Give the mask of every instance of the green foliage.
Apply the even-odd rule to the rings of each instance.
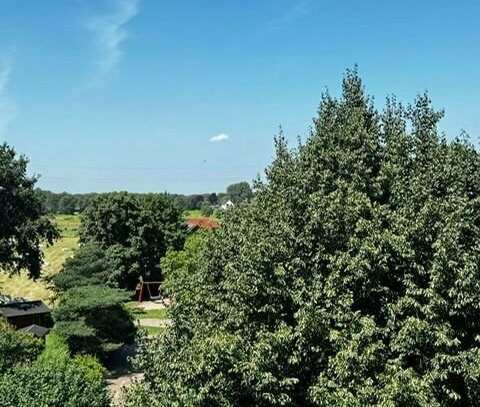
[[[18,272],[23,269],[27,269],[31,277],[36,277],[40,275],[43,254],[39,247],[41,243],[51,244],[58,236],[58,231],[52,221],[45,217],[41,201],[35,193],[34,188],[37,178],[27,176],[27,159],[23,156],[17,156],[13,149],[4,143],[0,145],[0,267],[11,272]]]
[[[36,359],[42,350],[43,346],[42,342],[30,334],[20,331],[16,331],[2,318],[0,318],[0,374],[4,373],[15,365],[22,364],[30,364]]]
[[[61,361],[69,358],[70,352],[67,344],[65,338],[60,335],[54,331],[50,331],[46,337],[45,349],[40,356],[39,360],[57,361]]]
[[[20,366],[13,369],[6,374],[0,376],[0,405],[6,407],[110,407],[110,402],[104,378],[104,371],[100,364],[93,357],[80,356],[72,359],[64,358],[42,358],[29,367]]]
[[[201,208],[201,212],[202,216],[209,217],[213,215],[214,210],[212,206],[208,204],[203,204]]]
[[[266,172],[266,182],[256,182],[254,198],[224,214],[221,228],[208,236],[198,250],[186,247],[185,252],[170,252],[163,263],[174,304],[170,310],[175,324],[156,339],[143,338],[137,363],[145,369],[145,380],[127,393],[127,405],[174,406],[475,406],[480,405],[480,155],[464,138],[448,142],[438,134],[437,125],[443,114],[433,109],[427,95],[421,95],[408,109],[390,98],[383,113],[375,110],[355,70],[346,74],[341,99],[324,94],[309,138],[292,151],[281,134],[276,141],[276,157]]]
[[[42,203],[45,210],[48,214],[67,214],[72,215],[76,213],[81,213],[98,194],[94,193],[80,194],[70,194],[65,192],[59,193],[55,193],[37,188],[35,191]]]
[[[176,208],[168,197],[163,195],[136,195],[125,193],[113,193],[99,196],[91,202],[84,212],[82,226],[80,233],[80,242],[99,244],[117,272],[117,282],[120,287],[133,289],[138,281],[139,276],[159,278],[154,274],[159,274],[158,266],[160,259],[165,253],[168,247],[180,248],[183,243],[186,231],[181,214]]]
[[[53,288],[57,293],[61,293],[76,287],[92,285],[115,285],[117,277],[115,269],[107,257],[105,252],[98,244],[88,243],[81,246],[75,251],[74,256],[66,260],[62,269],[60,272],[51,276],[50,280],[53,284]]]
[[[71,352],[76,353],[87,353],[103,358],[108,357],[112,351],[116,350],[124,343],[131,343],[135,335],[135,326],[131,315],[122,303],[130,298],[125,291],[104,286],[96,285],[73,287],[60,296],[60,301],[53,314],[55,321],[54,331],[64,337]]]
[[[229,185],[226,192],[229,197],[233,203],[237,204],[252,198],[253,194],[252,190],[248,182],[241,182]]]
[[[136,318],[141,319],[166,319],[168,316],[168,312],[167,308],[151,309],[147,309],[139,307],[137,301],[132,301],[125,304],[130,313],[132,313]]]

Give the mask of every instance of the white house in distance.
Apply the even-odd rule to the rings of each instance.
[[[233,207],[234,205],[234,203],[230,200],[228,200],[228,201],[221,205],[220,207],[222,210],[226,210]]]

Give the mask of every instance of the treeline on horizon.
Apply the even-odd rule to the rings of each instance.
[[[232,184],[227,187],[226,192],[215,193],[191,194],[187,195],[183,194],[161,193],[134,193],[131,195],[140,196],[163,195],[169,196],[177,207],[181,211],[200,210],[206,215],[212,214],[214,208],[230,200],[236,204],[252,197],[252,192],[248,182],[240,182]],[[38,188],[34,191],[39,195],[47,214],[77,214],[82,213],[92,200],[105,193],[85,193],[79,194],[64,192],[58,193]]]

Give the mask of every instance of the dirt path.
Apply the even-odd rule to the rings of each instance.
[[[143,375],[142,373],[131,373],[115,377],[107,378],[107,385],[111,395],[112,399],[112,406],[122,406],[121,400],[122,394],[123,389],[129,387],[132,383],[134,379],[142,379]]]
[[[136,349],[134,345],[132,346],[126,346],[119,350],[111,362],[112,364],[109,369],[110,373],[107,379],[107,385],[112,397],[112,405],[117,407],[122,407],[121,400],[123,389],[129,387],[134,380],[141,380],[144,373],[135,373],[131,372],[131,367],[128,359],[135,354]],[[149,327],[157,327],[161,328],[171,326],[173,321],[170,319],[148,318],[138,318],[136,323],[140,326]],[[151,310],[164,309],[169,303],[167,299],[162,301],[147,301],[137,304],[137,308],[147,311]]]

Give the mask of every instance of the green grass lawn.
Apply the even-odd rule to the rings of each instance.
[[[160,334],[165,331],[169,327],[154,327],[144,326],[139,329],[142,329],[146,331],[148,335],[155,336]]]
[[[127,308],[133,313],[136,318],[141,319],[149,318],[158,319],[164,319],[168,318],[168,313],[167,308],[156,309],[150,310],[146,310],[139,308],[137,302],[132,301],[126,304]]]
[[[187,210],[189,211],[185,211],[184,214],[185,218],[193,218],[204,217],[202,214],[201,210]]]
[[[51,247],[44,248],[44,266],[42,272],[42,276],[54,274],[58,272],[67,258],[71,256],[74,249],[78,244],[78,232],[80,225],[80,217],[77,215],[58,215],[54,218],[61,231],[61,238],[54,243]],[[0,293],[16,296],[20,296],[32,299],[41,299],[51,305],[53,295],[41,278],[35,281],[29,279],[27,273],[23,272],[18,275],[9,276],[5,273],[0,272]]]
[[[206,217],[213,220],[219,220],[218,218],[213,215],[209,216],[204,216],[201,211],[202,210],[188,210],[183,213],[185,219],[188,218],[202,218]]]

